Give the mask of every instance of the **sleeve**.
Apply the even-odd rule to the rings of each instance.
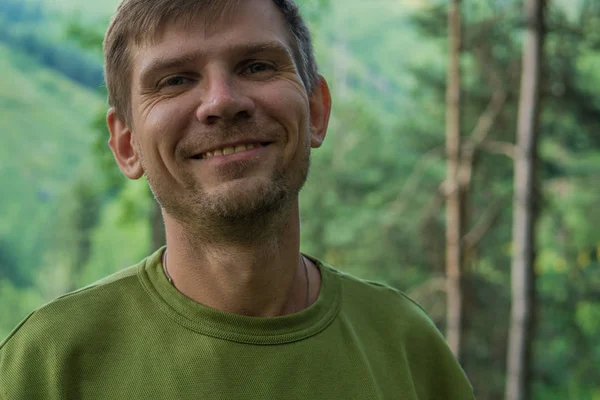
[[[51,382],[53,376],[55,376],[53,369],[54,364],[52,354],[52,347],[44,332],[44,325],[37,321],[32,321],[35,311],[16,327],[13,331],[0,345],[0,400],[32,400],[43,399],[48,400],[60,398],[59,388]]]
[[[474,400],[474,391],[464,371],[449,347],[444,337],[419,305],[420,316],[420,323],[415,324],[415,329],[411,332],[407,354],[414,368],[414,378],[421,381],[420,387],[423,393],[419,393],[419,398],[432,399],[463,400]]]

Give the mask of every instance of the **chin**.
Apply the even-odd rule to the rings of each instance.
[[[240,221],[251,221],[257,219],[263,219],[272,214],[276,214],[280,211],[286,208],[285,205],[290,202],[291,198],[289,188],[282,181],[276,182],[254,182],[250,185],[236,185],[236,187],[229,187],[223,188],[216,193],[206,196],[203,202],[203,211],[206,216],[211,216],[219,220],[231,222]]]
[[[308,172],[308,161],[305,167],[288,176],[282,171],[276,171],[270,176],[262,176],[246,177],[222,182],[211,188],[204,188],[196,183],[189,186],[186,195],[176,194],[171,191],[154,186],[153,191],[167,214],[173,217],[193,231],[202,232],[214,232],[216,236],[229,235],[238,231],[253,231],[256,235],[258,230],[268,230],[269,225],[285,218],[297,198]],[[216,231],[223,231],[220,235]]]

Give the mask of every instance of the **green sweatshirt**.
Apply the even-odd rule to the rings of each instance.
[[[163,273],[159,251],[144,261],[85,288],[57,299],[30,314],[0,345],[0,400],[173,399],[351,399],[468,400],[473,398],[472,388],[439,332],[420,307],[401,293],[391,288],[357,279],[316,261],[322,276],[321,292],[316,302],[302,312],[277,318],[256,318],[224,313],[193,302],[169,284]]]

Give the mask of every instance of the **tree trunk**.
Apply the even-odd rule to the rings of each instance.
[[[151,228],[152,252],[158,249],[166,244],[166,236],[163,219],[162,215],[161,208],[157,201],[152,197],[151,213],[150,218]]]
[[[538,209],[536,165],[537,161],[539,107],[540,101],[540,76],[544,35],[544,16],[545,0],[525,0],[524,10],[527,23],[527,28],[523,45],[523,58],[515,160],[513,212],[513,256],[511,268],[512,276],[512,303],[507,365],[506,400],[526,400],[530,398],[531,352],[536,308],[535,297],[535,226]]]
[[[464,235],[464,216],[463,189],[459,179],[459,173],[461,153],[460,83],[461,79],[460,62],[461,40],[461,25],[460,0],[450,0],[448,17],[449,57],[447,81],[446,106],[446,141],[447,163],[446,192],[446,280],[447,302],[447,340],[450,347],[458,359],[461,359],[461,348],[463,333],[464,303],[462,295],[462,266],[464,257],[462,245],[462,239]]]

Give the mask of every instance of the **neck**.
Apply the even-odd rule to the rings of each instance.
[[[191,299],[206,306],[226,312],[244,315],[270,317],[289,314],[300,311],[312,301],[313,293],[307,294],[310,278],[314,280],[315,270],[313,265],[306,259],[306,267],[299,252],[299,215],[297,203],[284,218],[263,230],[263,234],[255,241],[236,241],[227,236],[220,240],[205,225],[200,232],[189,232],[189,226],[185,226],[164,212],[168,248],[167,267],[173,283],[178,290]]]

